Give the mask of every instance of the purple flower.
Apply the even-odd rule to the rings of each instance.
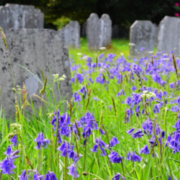
[[[11,142],[13,146],[17,146],[17,135],[15,135],[10,139],[10,143]]]
[[[133,162],[137,161],[140,162],[141,162],[141,157],[137,155],[133,152],[128,152],[127,155],[127,160],[129,160]]]
[[[50,144],[50,140],[46,139],[44,139],[44,136],[42,132],[40,132],[35,140],[34,140],[37,144],[36,149],[41,149],[42,146],[44,148],[47,147],[48,144]]]
[[[77,73],[76,78],[80,84],[81,83],[82,83],[84,79],[83,80],[83,75],[82,74],[78,74]]]
[[[27,177],[26,170],[23,170],[22,174],[19,176],[18,175],[19,179],[20,180],[27,180]],[[29,178],[30,180],[30,175]]]
[[[117,152],[113,151],[108,155],[110,161],[113,163],[118,163],[122,162],[122,160],[123,158],[119,156],[119,154]]]
[[[54,173],[49,171],[48,172],[46,175],[44,180],[57,180],[57,179]]]
[[[118,173],[111,179],[114,180],[122,180],[120,179],[125,180],[125,178],[119,173]]]
[[[1,169],[3,174],[13,174],[13,171],[11,171],[17,167],[13,164],[14,159],[10,158],[8,158],[4,160],[0,163],[0,169]]]
[[[153,133],[153,127],[152,123],[150,119],[146,120],[143,124],[142,122],[142,127],[144,131],[145,134],[150,135]]]
[[[174,124],[176,125],[171,127],[177,128],[176,129],[177,131],[180,130],[180,120],[179,120]]]
[[[121,95],[125,95],[125,92],[123,88],[120,92],[118,92],[117,96],[119,97]]]
[[[177,106],[172,106],[171,109],[172,112],[178,112],[179,111],[179,107]]]
[[[131,97],[128,97],[125,101],[126,104],[131,105]]]
[[[154,104],[153,112],[156,114],[160,112],[158,104],[156,104],[155,106]]]
[[[68,167],[69,171],[69,173],[68,174],[72,176],[74,178],[78,178],[79,176],[77,170],[77,166],[76,168],[74,163],[72,164]]]
[[[114,137],[110,140],[109,144],[112,148],[113,147],[117,144],[119,144],[119,142],[117,138],[115,137]]]
[[[135,128],[133,128],[127,131],[125,132],[130,135],[131,135]]]
[[[147,145],[145,145],[142,149],[141,147],[140,153],[147,154],[149,154],[149,150]]]
[[[76,91],[73,96],[74,98],[74,102],[77,102],[81,100],[81,97]]]
[[[171,88],[175,88],[175,83],[170,83],[169,86]]]
[[[132,86],[131,90],[134,91],[136,90],[136,86]]]
[[[10,156],[13,151],[12,150],[11,146],[9,145],[7,148],[5,153],[3,153],[7,156]]]
[[[94,148],[90,150],[93,152],[97,152],[98,147],[99,147],[101,151],[101,155],[104,156],[106,156],[107,155],[105,151],[105,147],[107,147],[107,145],[99,138],[97,138],[96,140],[96,144],[92,147]]]
[[[141,138],[143,135],[143,133],[141,129],[138,130],[134,133],[132,135],[133,138]]]
[[[103,135],[106,133],[102,130],[102,129],[101,127],[99,130],[102,136]]]

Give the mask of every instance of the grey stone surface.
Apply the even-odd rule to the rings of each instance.
[[[39,96],[39,90],[43,88],[42,83],[38,83],[38,90],[37,87],[37,82],[34,77],[32,77],[31,73],[38,76],[38,77],[43,83],[41,72],[42,68],[45,77],[47,77],[48,83],[53,83],[53,74],[59,74],[59,76],[66,75],[65,81],[59,81],[61,95],[59,96],[57,85],[54,86],[54,92],[57,102],[64,99],[69,100],[72,96],[72,92],[70,83],[70,72],[68,52],[66,48],[64,48],[64,43],[59,37],[56,31],[52,30],[40,29],[20,29],[16,30],[12,29],[5,29],[4,31],[6,35],[8,48],[12,67],[14,77],[15,85],[19,85],[22,89],[23,81],[27,85],[27,89],[31,97],[33,93],[37,93]],[[11,90],[14,86],[11,71],[10,64],[8,60],[8,55],[3,43],[2,39],[0,37],[0,76],[1,98],[0,105],[4,109],[6,114],[13,115],[14,105],[14,92]],[[36,106],[39,106],[41,102],[38,98],[34,97],[32,98]],[[29,84],[32,83],[32,85]]]
[[[160,52],[168,53],[168,55],[171,51],[175,51],[174,52],[176,56],[180,56],[180,18],[165,16],[163,20],[160,23],[158,38],[158,42],[157,51]]]
[[[37,75],[30,74],[29,78],[25,80],[25,85],[26,89],[28,92],[29,97],[32,97],[34,93],[35,94],[37,92],[38,88],[39,79]]]
[[[119,38],[119,26],[118,25],[114,25],[112,28],[112,38],[115,39]]]
[[[68,24],[62,29],[58,31],[60,37],[61,39],[63,35],[63,37],[65,42],[65,46],[68,47],[72,47],[79,48],[80,46],[80,26],[78,22],[76,21],[70,21],[70,23]]]
[[[87,32],[88,48],[91,50],[97,50],[99,49],[100,33],[100,20],[97,14],[94,13],[93,12],[87,20],[87,26],[86,30]]]
[[[35,9],[35,8],[36,7],[27,5],[9,4],[4,5],[6,6],[1,6],[0,9],[0,26],[4,29],[9,28],[13,29],[28,28],[44,28],[44,15],[39,9]]]
[[[140,53],[142,53],[141,50],[142,47],[143,49],[143,53],[150,51],[153,51],[155,46],[155,45],[156,27],[153,25],[151,21],[135,21],[130,28],[130,54],[132,55],[136,55]]]
[[[100,20],[96,13],[92,13],[88,19],[87,22],[87,26],[86,30],[87,32],[88,48],[91,50],[97,50],[101,47],[105,47],[111,44],[112,28],[112,23],[110,18],[109,15],[105,14],[104,13],[101,18]]]
[[[102,47],[106,47],[111,44],[112,30],[112,22],[108,14],[103,14],[100,20],[100,40],[99,44],[100,42],[99,46]]]

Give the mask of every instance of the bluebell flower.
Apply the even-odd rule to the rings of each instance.
[[[15,135],[10,139],[10,143],[11,142],[13,146],[17,146],[17,135]]]
[[[127,97],[129,98],[126,98],[125,103],[129,105],[131,105],[131,97]]]
[[[106,133],[102,130],[102,129],[101,127],[99,130],[102,136],[103,135]]]
[[[125,178],[119,173],[118,173],[111,179],[114,180],[125,180]]]
[[[133,152],[128,152],[127,155],[127,160],[129,160],[133,162],[137,161],[140,162],[141,162],[141,157],[137,155]]]
[[[72,176],[74,178],[78,178],[79,176],[78,171],[77,173],[77,168],[74,163],[72,164],[68,167],[69,171],[68,174]]]
[[[120,156],[119,155],[117,152],[113,151],[108,155],[110,161],[113,163],[121,163],[123,158]]]
[[[77,74],[76,76],[76,80],[77,79],[79,83],[82,83],[84,79],[82,74]]]
[[[92,147],[94,148],[90,150],[93,152],[97,152],[98,147],[99,147],[101,151],[101,155],[104,156],[106,156],[107,155],[105,151],[105,147],[107,147],[107,145],[99,138],[97,138],[96,140],[96,144]]]
[[[178,112],[179,111],[179,107],[177,106],[172,106],[171,109],[172,112]]]
[[[19,176],[18,175],[19,179],[20,180],[26,180],[30,179],[30,174],[27,179],[27,175],[26,170],[23,170],[22,174]]]
[[[81,97],[76,91],[73,96],[74,100],[74,102],[76,102],[81,101]]]
[[[119,144],[119,142],[117,138],[115,137],[114,137],[110,140],[109,145],[109,146],[113,147],[118,144]]]
[[[180,130],[180,120],[179,120],[174,124],[176,125],[171,127],[177,128],[176,129],[177,131]]]
[[[44,180],[57,180],[56,175],[52,172],[48,171],[48,173],[46,175]]]
[[[131,90],[134,91],[136,90],[136,86],[132,86]]]
[[[171,88],[175,88],[175,83],[170,83],[169,86]]]
[[[128,134],[131,135],[132,133],[135,129],[136,128],[133,128],[125,132]]]
[[[7,156],[10,156],[13,151],[12,150],[11,146],[9,145],[7,148],[5,153],[3,153]]]
[[[143,135],[143,133],[141,129],[138,130],[134,133],[132,135],[133,138],[141,138]]]
[[[37,144],[36,149],[41,149],[41,147],[46,148],[49,143],[50,145],[50,140],[46,139],[44,139],[44,136],[42,132],[41,132],[39,133],[38,134],[38,135],[36,139],[34,140]]]
[[[145,154],[149,154],[149,150],[147,145],[146,145],[142,148],[141,147],[140,153],[143,154],[141,153]]]
[[[153,110],[154,113],[156,114],[160,112],[159,105],[157,104],[155,104]]]
[[[146,120],[143,124],[142,122],[142,125],[141,125],[143,129],[145,134],[150,135],[153,133],[153,127],[152,123],[150,119]]]
[[[120,92],[118,92],[117,96],[120,97],[118,96],[125,95],[125,92],[123,88]]]

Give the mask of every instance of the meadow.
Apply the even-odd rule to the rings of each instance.
[[[39,114],[26,117],[24,112],[27,104],[24,104],[26,98],[26,94],[21,94],[24,98],[22,104],[16,105],[16,118],[13,122],[4,118],[3,109],[1,109],[0,118],[1,137],[0,146],[0,180],[27,180],[31,179],[36,180],[72,180],[76,179],[85,180],[118,180],[122,179],[131,180],[171,180],[180,179],[180,158],[179,154],[180,150],[180,95],[179,91],[180,85],[179,73],[180,65],[180,58],[174,56],[173,52],[169,55],[156,52],[137,58],[131,58],[129,55],[129,45],[127,40],[113,40],[112,45],[106,49],[93,52],[88,51],[87,46],[87,41],[82,38],[81,49],[69,49],[69,55],[70,55],[73,96],[65,112],[61,106],[62,102],[58,100],[47,110],[40,109]],[[61,83],[64,77],[54,75],[54,83]],[[51,87],[47,85],[44,90],[48,96]]]

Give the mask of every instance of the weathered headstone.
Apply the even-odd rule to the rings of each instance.
[[[99,49],[100,33],[100,20],[98,16],[96,15],[98,14],[92,13],[88,19],[87,20],[87,26],[86,31],[87,29],[87,34],[88,48],[91,50],[95,50]]]
[[[70,23],[68,24],[62,29],[58,31],[60,37],[63,36],[64,36],[65,46],[68,47],[72,47],[79,48],[80,46],[80,26],[78,22],[76,21],[70,21]]]
[[[130,54],[132,55],[136,55],[142,51],[143,48],[143,52],[153,51],[155,46],[155,45],[156,27],[153,25],[151,21],[135,21],[130,28]]]
[[[119,38],[119,26],[118,25],[114,25],[112,28],[112,38],[115,39]]]
[[[44,15],[39,9],[35,9],[35,8],[36,7],[27,5],[9,4],[4,5],[6,6],[1,6],[0,9],[0,26],[4,29],[10,28],[12,29],[31,28],[44,28]]]
[[[107,14],[103,14],[100,20],[96,13],[92,13],[88,19],[87,22],[87,26],[86,30],[87,32],[88,48],[91,50],[97,50],[101,47],[105,47],[111,44],[112,27],[112,23],[108,15]]]
[[[59,74],[59,76],[66,75],[66,79],[59,82],[60,90],[60,97],[56,83],[54,87],[52,87],[54,90],[54,94],[57,101],[62,100],[68,100],[72,97],[72,92],[70,82],[70,72],[68,52],[66,48],[64,48],[64,42],[60,40],[60,39],[56,31],[52,30],[40,29],[19,29],[15,30],[11,29],[5,29],[4,31],[6,35],[7,42],[11,63],[11,66],[8,59],[8,55],[1,38],[0,39],[0,76],[1,98],[0,105],[4,109],[6,114],[13,115],[14,105],[15,102],[13,90],[14,85],[11,70],[12,65],[12,68],[15,84],[20,86],[22,89],[23,82],[25,82],[26,88],[29,94],[28,96],[32,97],[32,94],[35,93],[40,96],[39,90],[43,88],[41,69],[42,69],[45,77],[47,77],[47,81],[52,84],[53,80],[53,74]],[[34,97],[33,96],[33,100],[36,106],[40,106],[41,102],[38,98]],[[42,82],[40,84],[38,79]]]
[[[111,44],[112,30],[112,22],[109,16],[110,15],[104,14],[103,14],[100,20],[100,40],[99,44],[100,42],[99,46],[101,47],[105,47]]]
[[[173,50],[176,56],[180,56],[180,18],[165,16],[163,20],[160,23],[158,38],[158,44],[157,51],[160,52],[169,53]]]

